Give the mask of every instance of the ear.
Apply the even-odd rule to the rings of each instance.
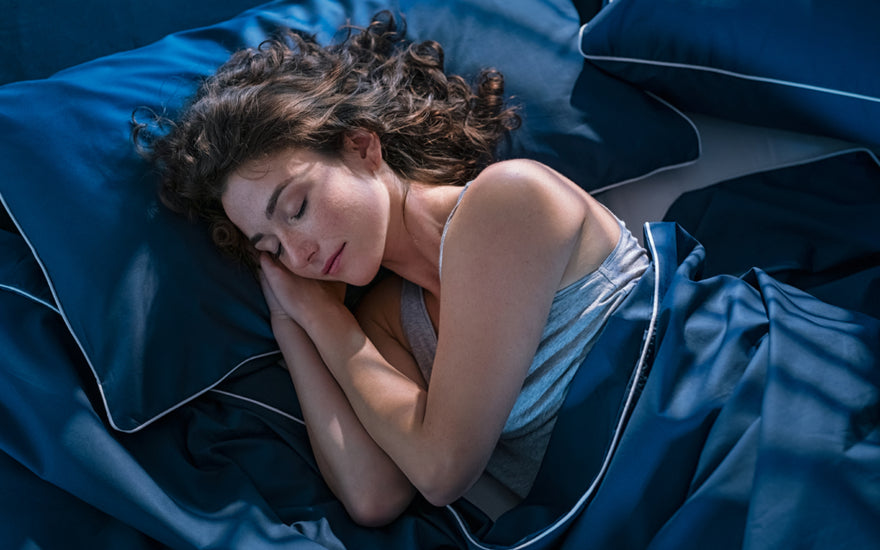
[[[375,132],[362,129],[358,129],[349,132],[345,135],[344,142],[344,151],[349,154],[356,154],[358,158],[366,163],[368,168],[372,170],[378,169],[382,161],[382,153],[381,144],[379,138]]]

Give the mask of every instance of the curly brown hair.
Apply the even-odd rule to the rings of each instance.
[[[202,218],[210,224],[213,240],[223,251],[249,264],[254,261],[254,249],[226,216],[220,201],[228,176],[245,163],[287,148],[306,148],[337,155],[347,132],[362,128],[378,134],[385,162],[403,179],[436,184],[464,184],[493,160],[497,145],[507,132],[520,125],[516,109],[505,104],[503,75],[492,69],[482,70],[473,87],[460,76],[444,74],[444,51],[437,42],[410,43],[404,39],[405,30],[389,12],[380,12],[366,29],[349,29],[342,41],[322,48],[314,39],[291,31],[253,48],[238,51],[202,84],[176,121],[157,116],[150,125],[133,120],[132,137],[139,151],[159,169],[161,200],[166,206],[193,219]]]

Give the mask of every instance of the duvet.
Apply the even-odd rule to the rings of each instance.
[[[0,231],[0,468],[0,544],[5,548],[670,548],[873,547],[880,541],[880,372],[880,320],[826,304],[755,269],[742,276],[701,277],[704,249],[675,223],[660,223],[644,227],[653,265],[609,323],[572,384],[534,489],[525,501],[493,522],[465,501],[437,509],[418,499],[400,519],[382,530],[356,527],[322,482],[313,461],[286,372],[274,362],[245,370],[139,431],[127,434],[108,428],[95,384],[22,237]]]

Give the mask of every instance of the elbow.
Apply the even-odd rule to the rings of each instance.
[[[365,491],[358,494],[353,494],[341,500],[348,514],[354,522],[363,527],[382,527],[391,523],[403,513],[409,505],[415,493],[414,489],[410,487],[393,490],[375,491]]]
[[[424,498],[432,505],[438,507],[443,507],[453,503],[465,493],[461,491],[444,486],[434,488],[427,488],[421,492]]]
[[[422,472],[421,478],[415,484],[421,495],[433,506],[442,507],[450,504],[461,498],[481,474],[483,468],[471,467],[467,466],[467,462],[463,460],[455,460],[450,457],[444,457],[443,463],[436,464]]]

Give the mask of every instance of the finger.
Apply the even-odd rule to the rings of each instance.
[[[269,255],[265,253],[261,253],[259,259],[261,271],[270,271],[278,268],[274,261]]]
[[[264,295],[267,299],[275,300],[275,294],[270,280],[266,270],[261,268],[258,272],[259,281],[262,291]]]
[[[260,270],[259,275],[259,279],[262,290],[265,295],[271,292],[271,287],[267,278],[264,271]]]
[[[278,282],[286,271],[283,267],[279,265],[270,257],[266,254],[262,254],[260,262],[261,268],[261,272],[271,286],[278,283]]]

